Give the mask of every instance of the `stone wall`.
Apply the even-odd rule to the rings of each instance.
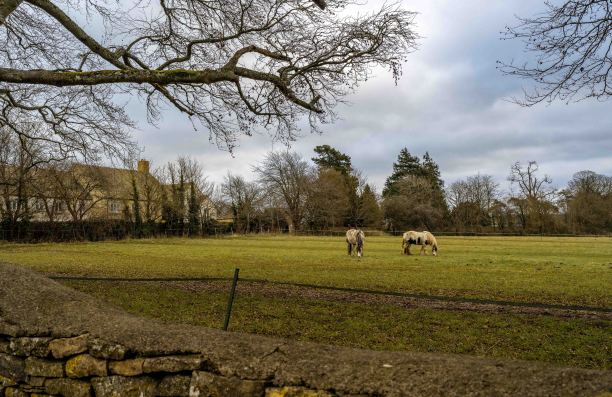
[[[376,352],[289,341],[183,325],[167,324],[137,317],[104,305],[89,296],[68,288],[26,269],[0,263],[0,396],[264,396],[269,397],[314,396],[366,396],[539,395],[568,395],[593,396],[612,390],[612,372],[555,367],[529,362],[480,359],[466,356],[407,353]]]

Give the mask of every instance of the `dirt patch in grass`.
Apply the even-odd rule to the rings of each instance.
[[[299,299],[381,305],[392,305],[410,309],[420,308],[459,311],[467,311],[494,314],[502,314],[507,313],[514,314],[543,315],[564,318],[574,318],[596,320],[612,320],[612,312],[604,310],[584,310],[543,307],[539,305],[500,303],[482,303],[469,301],[451,300],[420,297],[412,297],[359,292],[341,291],[324,288],[314,288],[274,284],[276,283],[242,281],[238,283],[237,293],[277,299]],[[160,286],[167,288],[176,288],[191,292],[218,292],[229,291],[230,285],[225,281],[189,281],[185,282],[161,282]]]

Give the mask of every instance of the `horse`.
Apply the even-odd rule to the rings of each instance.
[[[426,254],[425,247],[430,244],[432,248],[432,255],[437,256],[438,247],[437,242],[435,238],[430,232],[426,231],[420,232],[412,231],[408,231],[403,234],[402,247],[402,253],[406,255],[410,255],[410,245],[413,244],[421,245],[420,255]]]
[[[363,254],[363,247],[365,236],[362,230],[358,229],[351,229],[346,232],[346,239],[348,250],[348,255],[352,255],[353,247],[355,247],[355,251],[360,258]]]

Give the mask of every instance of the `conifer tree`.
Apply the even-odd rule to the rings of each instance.
[[[200,215],[199,217],[200,209],[200,205],[197,199],[197,194],[194,182],[190,182],[190,196],[188,204],[188,226],[189,236],[197,235],[199,233],[200,225]]]
[[[423,168],[418,157],[411,155],[406,147],[400,151],[396,162],[393,165],[393,173],[387,179],[383,191],[383,196],[386,197],[399,193],[396,184],[405,177],[410,175],[415,176],[424,176]]]
[[[351,157],[328,145],[315,146],[314,152],[318,155],[311,160],[320,168],[329,168],[338,171],[344,175],[349,175],[352,171]]]
[[[318,156],[312,158],[313,162],[319,167],[319,170],[330,169],[337,171],[344,177],[344,182],[348,196],[348,207],[345,216],[345,225],[351,226],[359,224],[359,196],[357,191],[359,183],[358,177],[354,174],[354,170],[351,161],[351,157],[328,145],[315,146],[314,151]]]
[[[135,178],[132,176],[132,187],[133,191],[132,193],[134,220],[134,226],[133,233],[134,237],[138,238],[142,237],[142,218],[140,208],[140,204],[139,193]]]
[[[360,213],[360,220],[363,225],[369,227],[380,227],[382,224],[382,213],[375,193],[368,183],[366,184],[360,197],[359,203]]]

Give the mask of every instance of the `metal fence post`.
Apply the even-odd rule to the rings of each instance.
[[[235,293],[237,283],[239,274],[239,268],[236,268],[234,274],[231,290],[228,301],[223,330],[227,331],[229,324],[232,309]]]

